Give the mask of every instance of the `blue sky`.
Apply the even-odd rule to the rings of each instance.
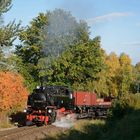
[[[108,53],[112,52],[112,51],[118,54],[118,55],[123,52],[124,52],[130,56],[132,60],[132,63],[135,64],[140,61],[140,0],[37,0],[21,0],[13,0],[13,5],[11,10],[7,13],[4,16],[5,23],[9,23],[8,22],[13,20],[14,18],[17,22],[20,20],[22,21],[22,25],[26,26],[26,25],[30,24],[28,23],[41,12],[45,12],[49,10],[53,10],[56,8],[61,8],[65,10],[70,11],[75,18],[79,19],[85,19],[90,27],[91,37],[92,38],[98,35],[101,36],[101,40],[102,48]]]

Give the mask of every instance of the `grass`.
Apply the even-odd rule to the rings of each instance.
[[[13,126],[9,120],[8,115],[7,117],[6,113],[2,112],[0,115],[0,128],[8,128]]]
[[[118,119],[117,117],[111,118],[111,119],[106,121],[100,120],[82,120],[77,122],[73,128],[72,128],[68,131],[61,133],[59,133],[47,136],[48,137],[44,140],[140,140],[140,132],[139,134],[140,128],[140,94],[138,94],[133,97],[136,100],[132,103],[131,101],[131,110],[130,112],[126,112],[126,114]]]
[[[101,120],[81,120],[79,121],[75,124],[73,128],[72,128],[68,131],[61,133],[58,134],[58,133],[55,134],[54,132],[52,135],[46,136],[48,137],[44,140],[84,140],[97,139],[101,133],[100,129],[103,129],[104,124],[105,126],[105,121]]]

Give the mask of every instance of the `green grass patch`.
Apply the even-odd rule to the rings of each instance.
[[[139,134],[140,128],[140,94],[135,94],[137,95],[132,95],[129,97],[123,98],[117,102],[116,106],[114,106],[111,117],[107,120],[106,121],[102,120],[81,120],[76,123],[75,126],[68,131],[61,133],[59,133],[47,136],[48,137],[44,140],[140,140],[140,132]],[[119,112],[120,110],[121,112],[121,113]]]

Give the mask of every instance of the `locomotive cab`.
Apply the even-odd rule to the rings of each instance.
[[[65,107],[65,109],[70,109],[72,108],[74,104],[72,103],[74,103],[73,100],[73,94],[72,92],[68,87],[64,86],[49,86],[45,88],[45,93],[47,93],[48,101],[54,102],[53,103],[52,105],[56,106],[58,110],[59,109],[62,107]]]

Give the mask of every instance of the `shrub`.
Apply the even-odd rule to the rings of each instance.
[[[133,95],[135,94],[129,94],[124,96],[123,96],[118,99],[116,99],[113,101],[111,111],[110,110],[111,114],[110,112],[111,116],[109,117],[117,118],[119,119],[123,117],[127,114],[131,112],[136,109],[139,109],[140,107],[140,95],[138,94]]]
[[[25,104],[27,100],[28,91],[27,90],[24,86],[23,81],[23,79],[19,74],[11,72],[0,72],[0,112],[4,112],[5,111],[9,113],[14,111],[15,112],[20,110],[24,108],[22,107],[25,107]]]

